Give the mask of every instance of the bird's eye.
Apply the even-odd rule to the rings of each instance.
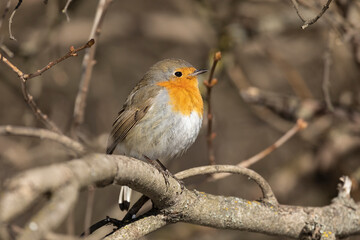
[[[178,71],[174,73],[175,76],[180,77],[182,76],[182,72]]]

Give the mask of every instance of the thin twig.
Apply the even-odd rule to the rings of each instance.
[[[259,153],[250,158],[239,163],[235,166],[242,167],[248,167],[252,165],[262,159],[281,146],[286,142],[298,132],[301,130],[305,129],[307,127],[307,123],[303,120],[302,119],[298,119],[296,124],[280,138],[274,143],[270,146]],[[216,174],[212,176],[213,177],[209,179],[209,181],[213,181],[221,179],[230,175],[231,174],[222,173],[224,174]]]
[[[297,0],[291,0],[294,8],[297,14],[303,23],[304,22],[307,20],[302,16],[302,15],[299,9],[299,6]]]
[[[35,73],[25,74],[24,74],[23,78],[26,80],[36,77],[42,74],[57,64],[67,59],[67,58],[77,56],[77,53],[80,51],[93,46],[95,42],[94,39],[92,39],[87,42],[87,43],[80,47],[75,49],[73,46],[71,46],[68,52],[63,56],[55,60],[50,62],[45,66],[41,69],[37,70]]]
[[[314,98],[313,97],[313,95],[306,82],[297,69],[277,51],[270,47],[265,47],[263,50],[269,57],[279,68],[284,74],[286,78],[286,79],[292,88],[295,94],[302,99]]]
[[[322,89],[326,105],[329,111],[333,112],[334,111],[334,107],[331,100],[329,88],[330,86],[330,71],[332,62],[330,49],[331,48],[327,49],[324,55],[324,69],[322,85]]]
[[[88,188],[88,193],[86,207],[84,225],[84,235],[87,236],[89,235],[89,231],[91,224],[93,209],[95,193],[95,189],[93,185],[90,185]]]
[[[246,167],[248,167],[262,159],[281,146],[291,138],[298,132],[301,130],[305,129],[307,127],[307,123],[303,120],[302,119],[298,119],[295,125],[287,132],[280,138],[274,143],[270,146],[254,156],[238,164],[237,166]]]
[[[23,73],[20,69],[19,69],[13,64],[4,56],[2,56],[4,55],[0,53],[0,60],[4,62],[7,66],[11,68],[13,71],[14,72],[18,75],[18,77],[22,78],[24,74]]]
[[[5,18],[7,13],[9,12],[10,8],[11,0],[8,0],[5,7],[4,11],[0,19],[0,31],[2,27],[2,24]]]
[[[27,127],[22,127],[7,125],[5,126],[0,126],[0,135],[21,136],[34,137],[42,139],[46,139],[54,141],[59,143],[63,145],[69,149],[79,154],[81,154],[85,153],[85,147],[80,143],[62,134],[55,133],[55,132],[44,129]]]
[[[77,52],[89,47],[90,47],[94,44],[94,40],[92,39],[83,46],[79,48],[75,49],[74,47],[70,47],[70,51],[64,56],[51,62],[43,68],[34,73],[25,74],[5,57],[0,53],[0,60],[2,61],[9,67],[17,74],[21,81],[21,86],[23,95],[25,100],[28,104],[36,117],[48,128],[54,132],[61,133],[60,129],[57,126],[54,122],[49,119],[47,115],[43,113],[37,105],[32,95],[28,92],[27,85],[27,80],[40,75],[44,72],[60,62],[68,58],[73,56],[77,56]]]
[[[314,17],[310,19],[306,20],[302,15],[300,12],[298,2],[297,4],[297,0],[291,0],[294,8],[295,9],[297,14],[303,23],[303,24],[301,28],[304,29],[313,24],[319,19],[322,17],[322,16],[326,11],[329,7],[332,0],[327,0],[327,1],[323,6],[320,12]]]
[[[94,56],[95,58],[96,44],[95,46],[87,50],[84,56],[82,64],[82,73],[78,91],[75,101],[74,107],[73,118],[70,131],[73,138],[77,140],[77,129],[79,125],[83,123],[84,119],[84,114],[86,106],[86,101],[87,95],[92,73],[92,70],[95,63]],[[97,43],[99,38],[101,31],[102,24],[106,13],[109,7],[113,0],[99,0],[99,1],[92,28],[89,38],[94,39]],[[91,212],[93,207],[93,203],[95,195],[90,193],[89,192],[88,199],[86,209],[86,216],[91,216]],[[90,227],[90,222],[88,218],[85,218],[84,226],[85,228],[85,235]],[[67,2],[70,3],[70,1]]]
[[[6,58],[0,53],[0,60],[2,61],[8,66],[17,74],[21,81],[21,85],[22,91],[25,101],[26,101],[36,117],[48,128],[55,132],[60,133],[61,133],[60,129],[58,128],[56,124],[49,119],[48,116],[41,111],[33,99],[33,97],[27,90],[26,81],[23,76],[24,76],[24,73],[14,65]]]
[[[62,11],[62,13],[64,13],[68,22],[70,21],[70,18],[67,11],[69,6],[72,1],[73,0],[68,0]]]
[[[14,57],[14,53],[6,46],[5,45],[0,43],[0,49],[10,58]]]
[[[27,102],[34,114],[37,118],[40,121],[49,129],[60,134],[61,134],[61,130],[60,129],[46,114],[42,112],[34,100],[33,96],[28,92],[27,85],[27,81],[22,77],[20,77],[21,81],[21,88],[25,101]]]
[[[67,235],[74,235],[75,233],[75,209],[73,208],[74,209],[70,209],[69,213],[66,220],[66,231]]]
[[[20,6],[22,4],[22,0],[18,0],[18,2],[13,11],[9,19],[9,26],[8,24],[9,30],[9,36],[10,34],[9,38],[12,40],[16,40],[12,33],[12,24],[14,16],[17,10]]]
[[[268,182],[261,176],[257,173],[250,169],[239,166],[229,165],[215,165],[211,166],[207,166],[192,168],[178,173],[174,175],[180,179],[184,179],[190,177],[198,175],[210,174],[219,173],[227,174],[231,173],[240,174],[244,175],[255,181],[262,191],[264,200],[272,204],[277,205],[278,203],[276,198]]]
[[[86,104],[87,95],[92,73],[92,70],[95,62],[94,58],[96,49],[96,45],[94,47],[86,51],[83,59],[82,66],[82,73],[78,92],[76,98],[74,108],[73,116],[73,120],[71,128],[71,133],[74,138],[77,136],[76,132],[79,125],[83,123]],[[100,35],[102,23],[106,12],[113,0],[99,0],[99,2],[93,25],[90,36],[91,39],[95,39],[96,43]]]
[[[207,141],[208,153],[209,163],[212,165],[216,164],[215,163],[215,156],[213,144],[213,141],[216,135],[213,131],[212,127],[212,123],[213,117],[211,103],[211,92],[212,88],[216,85],[217,81],[217,79],[213,78],[214,73],[216,66],[218,62],[221,58],[221,53],[220,51],[215,53],[214,57],[213,62],[209,76],[209,79],[204,81],[204,85],[206,86],[207,90],[207,118],[208,122],[207,127]]]

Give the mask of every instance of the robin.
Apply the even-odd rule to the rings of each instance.
[[[194,142],[199,132],[202,123],[203,109],[203,101],[198,86],[198,75],[206,72],[208,70],[197,70],[192,65],[185,61],[180,59],[165,59],[153,65],[131,92],[124,104],[113,124],[111,133],[108,141],[107,154],[115,153],[124,155],[147,161],[153,164],[157,161],[161,165],[167,161],[185,152]],[[128,210],[130,205],[131,189],[122,185],[119,198],[119,206],[121,210]]]

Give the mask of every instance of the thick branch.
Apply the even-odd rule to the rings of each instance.
[[[122,239],[131,240],[135,240],[139,239],[143,236],[163,227],[170,223],[166,221],[166,216],[165,216],[157,211],[152,215],[148,216],[146,216],[136,221],[129,224],[126,228],[122,228],[117,231],[113,234],[105,238],[104,240],[118,240]]]
[[[24,230],[20,235],[19,240],[36,239],[41,239],[43,235],[44,235],[57,227],[61,224],[68,214],[70,209],[72,209],[76,202],[78,195],[78,187],[74,184],[69,184],[59,189],[51,196],[51,200],[34,216],[28,221]]]
[[[106,186],[112,183],[128,186],[150,197],[159,210],[152,212],[152,215],[136,220],[125,228],[134,235],[127,236],[123,227],[108,239],[134,239],[159,228],[168,223],[185,222],[218,228],[242,230],[298,238],[303,234],[308,234],[312,227],[316,226],[321,234],[329,236],[345,237],[351,235],[360,233],[360,204],[355,204],[348,194],[340,194],[330,205],[323,207],[302,207],[271,204],[261,201],[251,201],[235,197],[216,196],[209,194],[185,189],[182,191],[177,181],[171,178],[167,187],[161,173],[145,162],[123,156],[113,156],[98,154],[93,154],[77,160],[29,170],[11,179],[5,184],[6,188],[0,195],[0,222],[5,223],[24,212],[37,197],[45,192],[59,193],[58,190],[73,183],[79,189],[91,184],[99,186]],[[225,166],[212,166],[207,169],[220,169]],[[51,212],[43,209],[42,212],[45,216]],[[347,184],[343,183],[347,190]]]

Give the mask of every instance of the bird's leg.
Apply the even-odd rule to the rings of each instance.
[[[176,177],[162,164],[160,160],[156,159],[156,161],[167,174],[167,175],[172,177],[178,182],[181,187],[182,191],[184,188],[184,182]]]
[[[169,184],[169,183],[168,179],[170,175],[169,176],[169,171],[166,171],[166,169],[163,164],[159,164],[159,162],[157,159],[156,161],[151,159],[144,155],[144,158],[153,166],[163,175],[166,185],[167,187]]]
[[[158,170],[163,176],[165,180],[166,185],[168,186],[169,184],[168,178],[171,176],[173,178],[178,182],[182,190],[184,189],[184,182],[177,178],[161,163],[158,159],[154,160],[151,159],[146,156],[144,156],[146,160]]]

